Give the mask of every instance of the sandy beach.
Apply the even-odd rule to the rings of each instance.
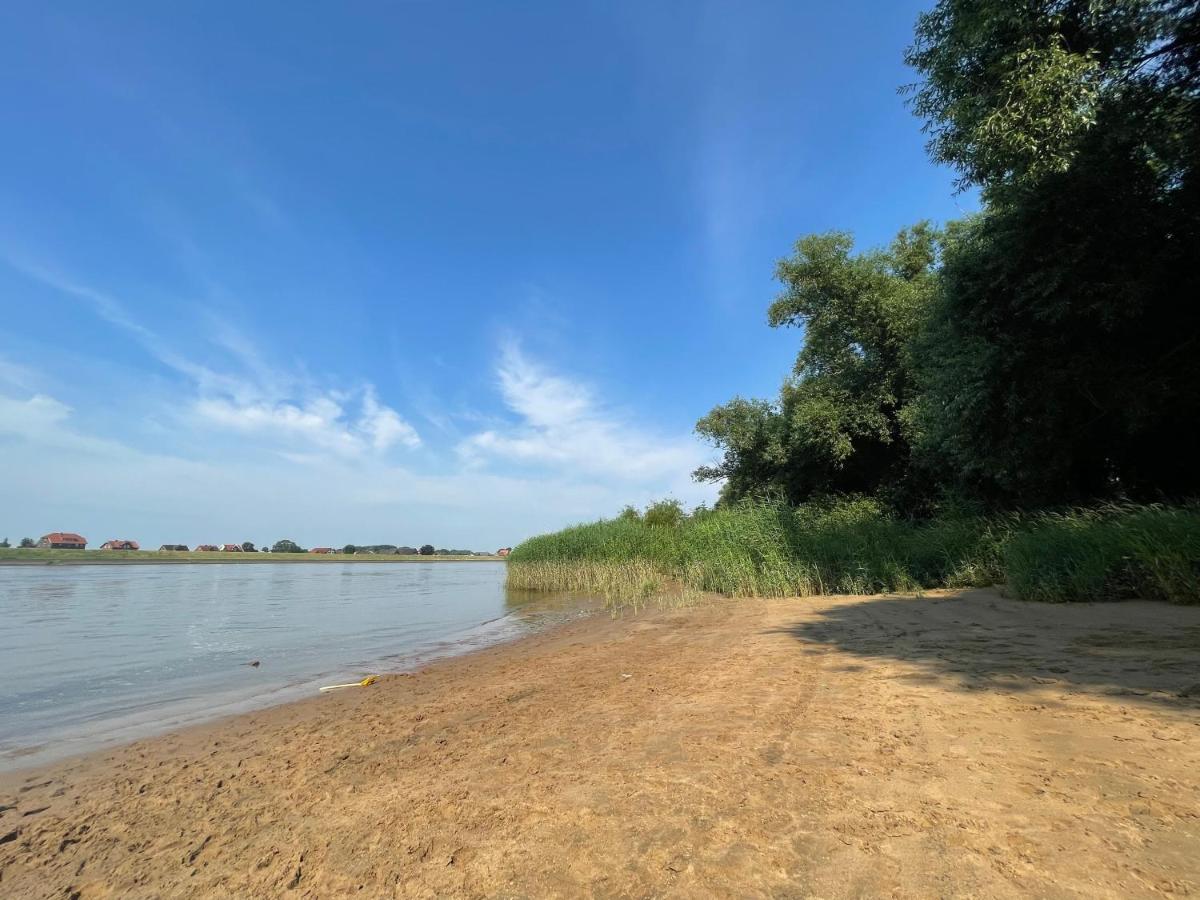
[[[1200,893],[1200,609],[1144,603],[1056,606],[1018,603],[989,590],[897,597],[723,601],[680,610],[594,617],[376,684],[222,721],[0,780],[0,896],[7,898],[575,896],[1133,897]]]

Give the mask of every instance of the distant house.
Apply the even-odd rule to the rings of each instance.
[[[160,546],[159,551],[188,551],[189,549],[187,545],[179,544],[165,544]]]
[[[215,552],[221,549],[214,545],[206,544],[202,544],[197,546],[196,550],[200,552]]]
[[[319,547],[317,548],[313,548],[309,550],[309,553],[314,554],[332,554],[336,552],[333,548],[323,547]]]
[[[502,557],[508,556],[511,552],[511,548],[502,548],[496,551],[496,555]]]
[[[75,549],[82,550],[86,548],[87,542],[86,538],[76,533],[55,532],[42,536],[37,543],[38,548],[63,549]]]
[[[101,545],[101,549],[106,550],[131,550],[136,551],[140,549],[138,542],[130,540],[113,539],[108,541]]]
[[[229,544],[227,543],[222,546],[221,550],[224,552],[244,552],[242,546],[239,544]]]

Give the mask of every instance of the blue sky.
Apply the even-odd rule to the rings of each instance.
[[[803,233],[843,227],[871,246],[921,217],[941,222],[971,210],[973,198],[953,195],[951,173],[927,163],[919,126],[895,91],[912,76],[900,62],[921,2],[834,3],[8,3],[0,11],[0,108],[0,537],[78,529],[94,542],[127,536],[147,543],[295,539],[306,544],[385,541],[487,549],[669,494],[691,504],[715,497],[715,487],[691,483],[689,471],[715,454],[692,435],[695,419],[734,395],[773,396],[797,353],[802,334],[765,326],[775,263]]]

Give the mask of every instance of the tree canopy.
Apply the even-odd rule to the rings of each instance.
[[[804,236],[776,271],[785,290],[767,311],[770,326],[801,326],[805,338],[794,369],[774,401],[737,398],[701,418],[696,430],[723,452],[720,461],[695,471],[700,480],[723,480],[722,501],[764,494],[800,501],[828,494],[871,494],[911,514],[951,497],[1003,507],[1032,507],[1110,498],[1175,499],[1200,491],[1200,304],[1200,3],[1174,0],[1052,0],[1016,4],[1002,0],[941,0],[917,22],[915,41],[905,57],[920,79],[907,89],[914,112],[925,119],[931,156],[959,171],[961,185],[981,187],[984,209],[940,232],[924,222],[904,230],[888,248],[855,253],[851,236],[841,232]]]
[[[924,222],[902,231],[889,248],[854,254],[852,236],[839,232],[807,236],[797,242],[793,256],[779,262],[776,275],[785,288],[767,312],[771,327],[798,326],[804,328],[804,344],[776,402],[738,398],[713,410],[697,424],[697,431],[723,451],[723,459],[715,466],[700,467],[694,475],[701,480],[726,479],[721,496],[726,500],[773,493],[796,503],[829,492],[905,492],[911,443],[905,413],[914,387],[909,349],[932,298],[941,234]]]
[[[1200,4],[1141,0],[1020,4],[944,0],[920,19],[909,60],[925,78],[915,94],[914,109],[928,118],[933,156],[957,167],[965,180],[983,187],[987,207],[949,240],[939,299],[922,348],[929,392],[922,410],[928,454],[958,486],[1000,502],[1020,505],[1071,502],[1116,495],[1148,500],[1195,494],[1200,482],[1195,463],[1200,448],[1193,423],[1200,412],[1200,277],[1200,186],[1197,165],[1200,155]]]

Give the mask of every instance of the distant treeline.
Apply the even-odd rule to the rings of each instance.
[[[939,229],[924,221],[901,231],[889,247],[857,252],[849,232],[803,236],[775,271],[784,289],[767,311],[769,325],[803,329],[802,350],[775,400],[735,398],[701,418],[696,430],[721,452],[720,460],[693,473],[698,480],[722,483],[718,510],[687,516],[666,507],[529,541],[512,552],[509,578],[547,585],[579,576],[577,562],[625,560],[706,588],[753,593],[808,590],[874,590],[1006,579],[1028,597],[1072,599],[1143,594],[1200,600],[1200,518],[1190,500],[1200,494],[1200,127],[1200,4],[1178,0],[1104,0],[1088,3],[1014,4],[1005,0],[942,0],[920,17],[906,58],[919,80],[903,89],[914,112],[925,120],[930,156],[958,171],[961,187],[980,190],[982,212]],[[717,559],[739,560],[728,578]]]
[[[494,555],[488,552],[456,549],[433,548],[433,545],[425,544],[418,548],[403,545],[399,546],[387,544],[361,545],[347,544],[340,551],[349,554],[362,553],[408,555],[450,555],[459,556],[482,555]]]
[[[420,548],[387,544],[363,545],[347,544],[340,548],[322,548],[327,551],[354,554],[432,555],[443,556],[493,556],[494,552],[436,548],[430,544],[423,544]],[[253,543],[248,541],[237,545],[232,545],[232,549],[250,553],[308,553],[312,551],[289,539],[283,539],[268,545],[264,544],[259,551]],[[164,544],[158,549],[169,551],[189,551],[189,546],[182,544]],[[36,547],[36,542],[31,538],[27,537],[20,539],[19,549],[27,549]],[[196,550],[219,550],[218,545],[197,545]],[[7,537],[0,540],[0,550],[12,547]]]

